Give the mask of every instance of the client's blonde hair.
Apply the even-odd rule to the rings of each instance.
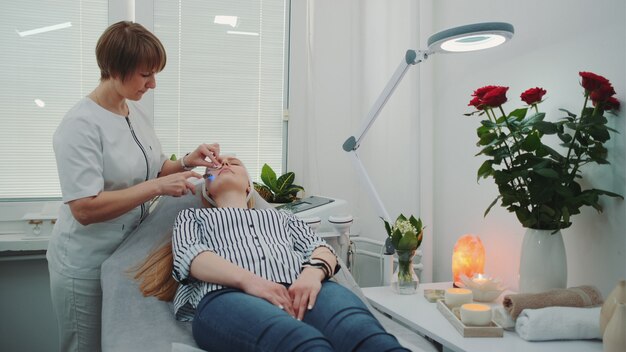
[[[173,263],[173,257],[171,240],[172,234],[171,229],[165,243],[151,252],[143,262],[135,270],[134,280],[139,281],[139,288],[144,297],[154,296],[160,300],[165,301],[172,301],[176,293],[179,283],[172,277]],[[248,208],[254,208],[254,196],[247,201]]]

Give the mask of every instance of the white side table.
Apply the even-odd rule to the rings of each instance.
[[[444,351],[467,352],[602,352],[602,342],[598,340],[582,340],[560,341],[532,342],[521,339],[515,332],[505,331],[503,337],[478,338],[474,337],[468,338],[462,337],[452,325],[437,309],[435,303],[428,302],[423,295],[424,289],[443,289],[452,287],[452,283],[440,283],[420,284],[418,291],[415,295],[400,295],[393,292],[389,286],[380,287],[362,288],[363,292],[373,307],[417,333],[429,338],[442,345]]]

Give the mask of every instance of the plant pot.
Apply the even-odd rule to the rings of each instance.
[[[419,280],[414,270],[413,260],[415,256],[416,250],[396,250],[396,254],[398,258],[398,264],[391,278],[391,286],[394,292],[401,294],[414,294],[417,292],[417,288],[419,284]]]
[[[538,293],[557,288],[565,288],[567,284],[567,263],[565,249],[563,239],[560,230],[553,234],[554,230],[539,230],[528,228],[525,233],[522,246],[520,259],[519,278],[519,293]]]

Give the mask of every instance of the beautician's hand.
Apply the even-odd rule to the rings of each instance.
[[[257,276],[252,280],[247,280],[242,286],[242,290],[248,294],[264,299],[282,309],[290,315],[295,317],[295,313],[293,308],[291,299],[287,290],[284,286],[262,278]]]
[[[207,167],[218,166],[221,164],[220,151],[220,146],[216,143],[211,144],[202,144],[198,146],[195,150],[184,157],[184,161],[185,165],[190,166],[198,167],[199,166]]]
[[[296,281],[288,289],[296,315],[296,317],[299,321],[303,319],[307,309],[312,309],[315,303],[318,294],[321,289],[321,282],[324,277],[324,272],[316,268],[310,267],[304,269]]]
[[[167,195],[177,197],[187,194],[188,190],[195,194],[195,186],[186,179],[193,177],[198,178],[202,178],[202,175],[192,171],[183,172],[172,174],[154,179],[148,182],[153,182],[157,183],[158,187],[158,193],[161,195]]]

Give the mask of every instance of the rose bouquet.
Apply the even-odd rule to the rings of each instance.
[[[609,132],[618,132],[608,126],[605,113],[612,114],[619,109],[620,103],[614,96],[615,92],[608,79],[590,72],[580,72],[584,94],[584,103],[579,116],[564,109],[559,109],[566,115],[556,122],[545,121],[545,113],[539,111],[538,107],[547,91],[538,87],[525,90],[520,97],[528,106],[506,113],[502,106],[507,100],[506,94],[509,88],[500,86],[485,86],[474,91],[469,105],[477,110],[466,115],[486,116],[477,130],[479,140],[477,145],[482,148],[478,154],[489,157],[479,168],[477,174],[478,179],[492,177],[498,187],[499,195],[485,211],[485,216],[498,201],[509,211],[515,213],[523,227],[536,229],[557,230],[571,226],[571,216],[579,213],[582,206],[591,206],[602,212],[599,202],[600,195],[623,198],[621,195],[600,189],[584,189],[579,182],[582,178],[581,167],[589,163],[608,164],[605,144],[610,138]],[[556,135],[560,141],[561,151],[557,150],[543,143],[542,138],[546,135]]]

